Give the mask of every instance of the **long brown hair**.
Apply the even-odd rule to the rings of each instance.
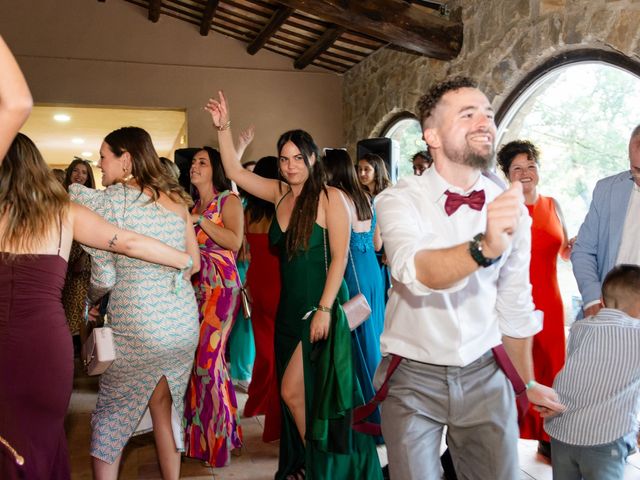
[[[298,148],[304,160],[308,173],[308,177],[303,186],[300,194],[295,202],[289,225],[286,241],[287,252],[290,258],[300,250],[307,250],[309,241],[317,215],[318,203],[321,191],[328,195],[325,184],[326,178],[322,164],[319,150],[310,134],[302,130],[291,130],[282,134],[277,143],[278,156],[280,155],[285,144],[291,142]],[[316,161],[311,166],[310,159],[313,154]]]
[[[80,164],[84,165],[87,170],[87,180],[85,181],[84,186],[95,190],[95,182],[91,165],[88,161],[81,158],[76,157],[68,166],[65,172],[65,176],[64,185],[67,190],[71,184],[71,176],[75,167]]]
[[[370,192],[372,196],[375,196],[392,184],[391,183],[384,160],[379,155],[371,153],[365,153],[360,160],[367,161],[374,169],[374,191]],[[369,190],[367,186],[363,186],[364,189]]]
[[[356,210],[357,220],[362,221],[372,219],[371,201],[368,195],[364,190],[357,178],[353,163],[350,156],[346,150],[338,149],[326,150],[323,162],[329,179],[328,184],[342,190],[354,203]]]
[[[271,221],[275,212],[275,207],[273,203],[259,198],[247,192],[245,197],[246,201],[245,214],[248,224],[257,223],[264,219]],[[278,160],[275,156],[268,156],[260,159],[255,165],[254,173],[264,178],[275,179],[279,179]]]
[[[12,143],[0,167],[0,214],[5,218],[5,227],[0,242],[0,251],[32,252],[44,244],[53,231],[57,231],[61,221],[66,215],[69,207],[69,198],[64,188],[49,169],[35,144],[25,135],[19,133]]]
[[[144,129],[137,127],[123,127],[108,134],[104,140],[116,157],[122,156],[125,152],[129,152],[132,160],[132,175],[140,187],[141,193],[147,189],[151,192],[151,201],[157,201],[161,193],[165,193],[174,201],[190,207],[193,203],[192,199],[174,177],[169,174],[163,166],[153,145],[150,135]]]

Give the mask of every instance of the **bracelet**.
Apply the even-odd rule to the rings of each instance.
[[[229,129],[231,126],[231,120],[229,120],[223,124],[219,125],[221,126],[216,127],[220,132]]]
[[[331,313],[331,308],[318,304],[317,309],[319,311],[325,312],[327,313]]]
[[[534,380],[530,380],[526,385],[526,390],[527,390],[539,384]]]
[[[203,214],[201,214],[198,218],[196,222],[195,221],[195,225],[201,226],[200,225],[204,219],[205,218]]]

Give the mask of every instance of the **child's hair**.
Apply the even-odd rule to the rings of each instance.
[[[640,301],[640,265],[622,264],[614,267],[605,277],[602,288],[602,294],[605,306],[608,308],[613,308],[627,312],[629,310],[635,307]]]

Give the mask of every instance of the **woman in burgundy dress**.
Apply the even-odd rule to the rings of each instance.
[[[247,193],[247,204],[245,209],[246,227],[246,235],[251,261],[247,275],[248,288],[252,301],[252,313],[251,320],[255,338],[256,354],[251,381],[248,391],[248,396],[243,415],[247,417],[265,414],[265,427],[263,433],[263,441],[268,442],[276,440],[280,437],[280,400],[275,365],[274,341],[275,321],[280,293],[280,270],[278,253],[269,243],[268,232],[275,212],[274,205]],[[278,167],[276,157],[271,156],[260,159],[253,172],[265,178],[278,179]]]
[[[70,479],[70,472],[64,428],[64,419],[71,394],[73,373],[73,354],[71,338],[61,301],[61,295],[72,240],[97,248],[108,250],[181,269],[191,265],[191,257],[160,242],[116,227],[85,208],[71,203],[65,190],[49,169],[33,142],[23,134],[14,135],[28,115],[30,102],[28,89],[15,62],[0,38],[0,175],[0,309],[0,478],[7,480]],[[12,108],[7,102],[17,102]]]

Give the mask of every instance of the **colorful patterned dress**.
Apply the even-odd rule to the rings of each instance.
[[[78,243],[74,241],[69,254],[68,267],[64,287],[62,293],[62,301],[70,331],[72,335],[78,335],[80,332],[80,327],[84,319],[84,308],[91,277],[91,262],[90,255],[86,253]]]
[[[238,417],[236,397],[225,356],[226,346],[239,306],[241,284],[233,252],[218,245],[197,225],[196,233],[201,255],[201,269],[193,282],[199,307],[200,329],[199,344],[196,352],[195,363],[187,391],[185,415],[186,443],[186,455],[203,460],[216,468],[229,464],[231,450],[242,446],[242,435]],[[227,198],[233,192],[225,191],[216,196],[202,214],[217,225],[223,226],[221,211]],[[197,212],[200,204],[196,204],[192,212]]]
[[[162,377],[166,377],[173,399],[174,417],[179,419],[183,410],[183,399],[192,365],[198,336],[197,307],[192,287],[179,270],[112,253],[84,247],[92,255],[92,290],[103,292],[110,290],[110,300],[107,308],[108,322],[113,331],[116,359],[106,372],[101,375],[97,403],[91,422],[92,428],[91,455],[111,464],[120,454],[131,435],[149,430],[140,424],[152,393]],[[185,250],[185,220],[175,213],[153,202],[136,188],[119,184],[108,187],[105,191],[93,190],[74,183],[69,190],[72,200],[86,206],[118,226],[155,238],[177,249]],[[178,422],[172,422],[177,449],[183,450],[183,435]]]

